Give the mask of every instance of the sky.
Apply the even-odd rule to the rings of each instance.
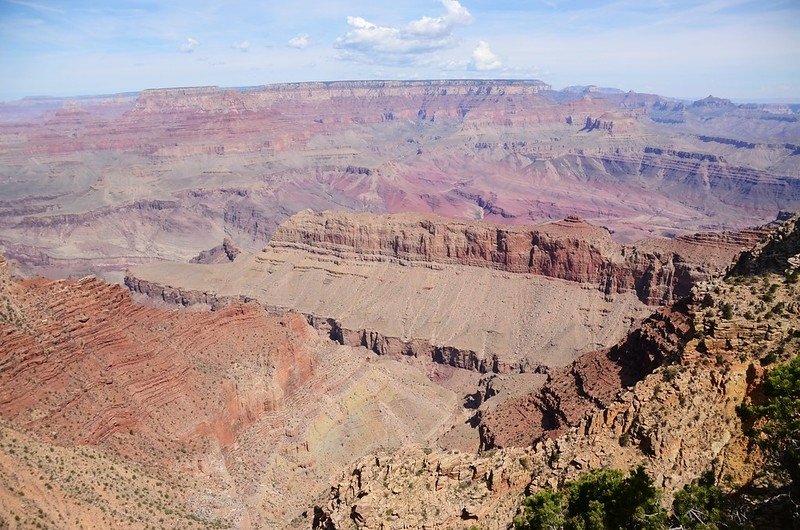
[[[364,79],[515,78],[541,79],[557,88],[589,84],[687,98],[713,96],[752,101],[774,99],[800,101],[800,0],[717,0],[705,2],[682,0],[543,1],[529,0],[385,0],[136,1],[0,0],[0,101],[36,95],[67,96],[137,91],[147,88],[183,86],[250,86],[281,82]]]

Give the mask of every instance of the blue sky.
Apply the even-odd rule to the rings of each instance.
[[[800,100],[800,4],[799,0],[634,1],[408,0],[387,2],[297,0],[248,2],[234,1],[94,1],[0,0],[0,101],[31,95],[72,95],[124,92],[156,87],[209,85],[246,86],[277,82],[348,79],[479,78],[539,78],[559,88],[570,85],[594,84],[681,97],[718,96],[743,99],[778,98]]]

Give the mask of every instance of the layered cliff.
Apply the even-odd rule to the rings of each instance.
[[[283,528],[298,519],[326,488],[328,477],[340,474],[353,459],[382,447],[399,447],[408,439],[423,441],[436,438],[440,429],[458,420],[460,394],[428,379],[422,370],[321,338],[298,313],[269,311],[255,303],[228,303],[217,311],[180,311],[135,304],[127,290],[89,276],[78,281],[20,280],[9,276],[6,263],[0,259],[0,302],[16,311],[20,319],[0,319],[0,523],[19,529],[37,525],[93,527],[246,527]]]
[[[409,262],[369,259],[345,259],[338,255],[303,249],[270,246],[260,253],[240,255],[234,262],[225,264],[158,264],[130,268],[124,281],[130,289],[168,303],[219,307],[230,301],[256,301],[267,307],[304,313],[311,324],[342,345],[363,346],[379,354],[394,357],[409,356],[482,372],[507,372],[530,371],[538,367],[566,365],[581,353],[614,344],[627,330],[632,322],[644,316],[648,310],[631,291],[609,297],[592,285],[481,267],[436,263],[408,267]]]
[[[577,215],[609,228],[616,242],[630,242],[649,236],[688,234],[702,230],[738,229],[773,218],[778,209],[800,208],[797,150],[799,130],[794,111],[784,107],[693,107],[653,95],[602,91],[556,92],[538,80],[433,80],[429,81],[365,81],[285,84],[237,89],[210,87],[148,90],[119,98],[60,100],[42,106],[42,115],[4,120],[3,115],[19,116],[13,105],[0,105],[0,245],[6,255],[32,272],[62,277],[124,270],[125,266],[151,259],[186,261],[228,236],[246,251],[262,248],[280,223],[302,209],[430,213],[462,220],[482,218],[509,225],[528,224]],[[660,290],[645,296],[655,302],[671,296]],[[162,210],[141,211],[140,205],[165,204]]]
[[[544,438],[555,438],[577,424],[588,414],[604,410],[613,403],[620,391],[634,386],[667,361],[677,362],[683,352],[685,345],[693,335],[694,326],[686,299],[658,310],[634,329],[618,344],[610,348],[586,353],[569,365],[551,370],[541,388],[511,396],[500,395],[500,399],[489,398],[484,406],[477,410],[473,420],[479,429],[481,450],[519,446],[524,447]]]
[[[213,435],[222,445],[230,443],[238,430],[266,411],[281,408],[283,400],[310,377],[312,369],[312,349],[318,339],[299,315],[280,320],[254,305],[231,307],[216,313],[179,313],[134,305],[125,289],[91,278],[74,281],[49,282],[41,279],[9,283],[2,296],[16,305],[27,326],[3,321],[0,367],[0,416],[64,441],[96,444],[105,440],[125,442],[113,435],[142,430],[170,445],[183,437],[204,434]],[[227,357],[247,352],[248,358],[239,358],[240,368],[227,369]],[[171,414],[162,414],[167,405]]]
[[[171,303],[217,307],[232,300],[256,300],[265,306],[298,311],[335,341],[392,356],[412,356],[481,372],[515,372],[567,365],[583,353],[613,346],[639,318],[646,316],[645,304],[663,304],[688,293],[693,286],[723,271],[738,253],[771,228],[719,234],[700,234],[669,240],[647,240],[634,247],[616,244],[606,230],[574,218],[548,224],[506,226],[483,222],[461,222],[430,215],[406,214],[383,216],[337,212],[314,213],[304,210],[279,227],[269,245],[260,254],[239,256],[233,263],[204,266],[164,264],[131,268],[124,283],[132,290]],[[507,319],[507,313],[520,314],[519,318]]]
[[[724,280],[718,277],[697,287],[691,296],[650,319],[605,356],[617,366],[596,364],[601,361],[596,354],[587,354],[569,368],[578,396],[590,403],[570,418],[566,411],[567,426],[552,438],[474,454],[414,447],[361,460],[333,486],[327,500],[316,507],[315,529],[424,527],[435,529],[474,525],[490,529],[507,529],[525,494],[548,488],[555,488],[589,470],[609,467],[627,469],[643,464],[666,494],[665,506],[675,491],[708,471],[728,491],[747,492],[764,484],[764,461],[737,412],[739,403],[759,399],[764,374],[773,363],[794,358],[800,351],[800,307],[796,302],[800,289],[794,277],[775,273],[770,265]],[[776,255],[785,267],[795,245],[796,227],[770,239]],[[553,406],[570,405],[561,387],[554,392]],[[771,310],[761,304],[768,293],[780,309]],[[508,424],[519,420],[519,416],[508,416]],[[595,363],[600,372],[588,368]]]
[[[438,263],[485,267],[516,273],[526,273],[597,285],[603,291],[608,294],[633,290],[643,302],[653,305],[665,304],[687,294],[693,285],[722,272],[740,252],[753,246],[768,233],[768,228],[745,230],[735,233],[706,233],[679,237],[673,240],[646,240],[630,246],[623,246],[613,241],[609,232],[574,217],[551,223],[531,226],[507,226],[481,222],[466,222],[416,214],[398,214],[382,217],[360,214],[303,211],[294,216],[276,230],[270,243],[272,248],[294,248],[313,253],[368,260],[396,260],[401,262]]]

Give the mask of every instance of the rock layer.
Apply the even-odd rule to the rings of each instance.
[[[246,251],[262,248],[280,223],[305,208],[386,213],[412,211],[462,219],[486,218],[505,224],[528,224],[577,215],[610,228],[616,241],[629,242],[651,235],[687,234],[701,230],[738,229],[773,218],[778,209],[800,208],[800,183],[797,150],[800,127],[796,109],[784,106],[691,106],[656,95],[597,91],[554,91],[539,81],[448,80],[303,83],[232,89],[212,87],[151,90],[115,97],[0,104],[0,244],[7,257],[31,272],[61,277],[116,271],[145,260],[187,261],[228,236]]]
[[[566,365],[581,353],[614,344],[646,310],[631,289],[606,289],[609,274],[626,275],[623,248],[613,242],[604,230],[574,219],[535,227],[502,227],[488,223],[459,223],[432,216],[406,215],[386,216],[302,212],[281,226],[267,248],[255,255],[241,255],[234,263],[204,266],[174,263],[131,269],[124,283],[134,291],[180,305],[205,304],[215,307],[229,300],[256,300],[268,307],[292,309],[307,315],[310,323],[340,343],[365,347],[380,354],[395,356],[409,355],[482,372],[531,371],[541,367]]]
[[[673,240],[653,239],[626,246],[614,242],[606,229],[593,226],[575,217],[552,223],[532,226],[505,226],[482,222],[465,222],[415,214],[399,214],[378,217],[365,214],[304,211],[294,216],[276,230],[269,247],[298,249],[312,253],[367,260],[395,260],[400,262],[437,263],[485,267],[516,273],[525,273],[596,285],[607,294],[634,290],[643,303],[661,305],[686,295],[696,283],[723,272],[739,253],[755,245],[768,233],[768,227],[732,233],[705,233],[679,237]]]
[[[506,529],[527,493],[559,487],[588,470],[611,467],[627,470],[642,464],[666,494],[663,505],[668,506],[675,491],[709,471],[723,487],[747,486],[760,474],[764,462],[748,436],[737,410],[741,402],[759,398],[766,365],[794,358],[800,351],[800,337],[795,331],[800,323],[800,286],[782,274],[773,274],[774,262],[724,282],[718,278],[699,286],[689,297],[648,320],[617,347],[617,354],[605,356],[617,366],[607,364],[596,354],[588,354],[568,368],[577,396],[593,403],[572,412],[561,409],[568,425],[560,435],[515,447],[472,454],[411,447],[361,460],[333,486],[327,500],[315,508],[315,528],[327,530],[420,527],[435,529],[474,525],[490,529]],[[795,219],[767,243],[784,266],[797,250]],[[552,388],[559,377],[553,374],[550,381],[553,411],[572,402],[564,387]],[[758,305],[768,291],[784,311],[778,314]],[[755,323],[745,307],[759,314]],[[666,359],[669,365],[654,367]],[[620,389],[619,382],[633,386]],[[498,397],[487,393],[490,402]],[[508,423],[520,418],[509,416]]]
[[[623,389],[632,387],[669,359],[676,361],[683,352],[683,346],[692,335],[693,326],[685,300],[655,312],[645,320],[622,341],[611,348],[587,353],[578,358],[569,366],[556,368],[550,371],[544,384],[533,392],[506,398],[484,410],[479,408],[474,419],[479,429],[482,449],[487,450],[498,448],[529,445],[545,437],[554,438],[576,425],[587,415],[607,408]]]
[[[25,326],[10,322],[2,324],[2,359],[0,363],[0,413],[5,418],[36,429],[49,429],[59,440],[92,444],[115,439],[114,435],[140,429],[172,442],[203,433],[214,435],[222,446],[231,442],[239,429],[267,411],[281,408],[283,400],[310,377],[313,365],[311,350],[318,339],[299,314],[279,319],[255,305],[233,306],[216,313],[180,313],[134,305],[124,288],[89,277],[76,281],[28,281],[11,284],[3,296],[16,302],[25,318]],[[248,352],[248,367],[225,369],[225,359],[235,352]],[[171,411],[167,417],[161,413],[166,407]]]
[[[278,228],[272,241],[260,254],[240,256],[234,263],[200,267],[181,264],[138,267],[128,272],[125,283],[131,290],[171,303],[183,305],[204,304],[213,308],[232,300],[256,300],[268,307],[296,310],[306,315],[310,323],[341,344],[365,347],[377,353],[395,356],[410,355],[480,372],[532,371],[545,366],[564,366],[583,353],[612,346],[645,311],[643,306],[632,301],[634,297],[651,304],[665,303],[688,292],[695,284],[723,271],[746,245],[769,230],[765,228],[736,233],[702,234],[670,240],[649,240],[631,248],[614,243],[607,231],[574,218],[535,226],[505,226],[482,222],[460,222],[429,215],[405,214],[382,216],[336,212],[300,212]],[[507,319],[508,312],[522,315],[517,319]]]
[[[396,448],[409,440],[432,441],[458,418],[461,408],[458,382],[451,389],[429,380],[421,369],[322,339],[301,314],[269,312],[256,303],[228,302],[217,311],[184,311],[136,305],[124,288],[89,277],[78,280],[13,279],[0,259],[0,300],[22,318],[0,320],[0,501],[0,522],[11,521],[15,514],[24,516],[22,526],[35,526],[30,517],[55,526],[71,526],[76,519],[93,528],[121,524],[184,527],[190,526],[283,528],[304,519],[303,513],[325,490],[328,477],[339,474],[353,459],[380,448]],[[105,487],[88,497],[99,479]]]

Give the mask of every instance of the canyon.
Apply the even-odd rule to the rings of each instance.
[[[655,314],[605,355],[594,353],[581,357],[569,370],[575,378],[585,377],[574,396],[584,401],[556,432],[504,448],[494,448],[474,454],[413,446],[360,459],[331,489],[327,500],[315,508],[314,529],[429,528],[508,528],[527,492],[557,488],[587,470],[603,468],[630,469],[642,463],[668,496],[706,471],[730,489],[764,487],[764,455],[754,448],[737,408],[742,404],[762,399],[763,381],[772,364],[794,358],[800,351],[800,286],[784,274],[787,269],[797,278],[800,270],[793,260],[800,255],[800,217],[796,217],[738,260],[731,272],[703,283],[689,296]],[[546,382],[545,391],[522,396],[533,401],[547,396],[563,398],[549,403],[567,412],[575,402],[566,395],[563,375],[556,373]],[[517,397],[502,425],[513,426],[526,414]],[[770,310],[763,300],[767,291],[786,312]],[[637,375],[630,378],[633,358],[638,360]],[[489,402],[498,394],[486,392]]]
[[[0,412],[2,419],[0,474],[2,478],[0,520],[10,522],[14,515],[26,517],[23,527],[43,522],[49,526],[112,527],[123,520],[135,525],[276,527],[303,520],[303,513],[326,489],[326,479],[340,472],[354,457],[435,437],[461,413],[457,389],[470,379],[443,371],[437,378],[451,383],[436,384],[422,371],[323,339],[296,313],[273,314],[254,303],[232,304],[218,311],[179,312],[135,304],[126,289],[89,277],[79,280],[11,279],[6,261],[0,261],[2,361],[0,368]]]
[[[430,215],[400,214],[386,216],[307,211],[297,214],[276,229],[268,246],[262,252],[215,265],[169,263],[137,266],[128,271],[124,282],[132,290],[167,302],[214,307],[227,300],[254,300],[268,307],[296,310],[306,315],[311,323],[340,343],[366,347],[380,354],[411,355],[482,372],[535,371],[570,363],[581,353],[614,345],[648,311],[645,304],[662,305],[689,293],[693,286],[723,272],[738,253],[751,247],[769,232],[769,227],[730,234],[703,234],[671,240],[648,240],[635,247],[616,244],[606,230],[573,218],[541,225],[493,225],[486,222],[458,222]]]
[[[758,472],[758,454],[750,453],[735,405],[757,394],[766,353],[791,358],[800,347],[798,285],[782,279],[800,258],[798,216],[761,228],[765,235],[759,244],[732,252],[729,266],[698,279],[687,295],[649,312],[634,290],[610,293],[592,276],[572,280],[535,272],[509,272],[510,264],[469,248],[497,248],[497,240],[458,237],[479,227],[496,236],[498,225],[453,223],[436,217],[303,212],[280,227],[272,244],[259,255],[240,254],[214,263],[176,263],[173,274],[186,288],[164,286],[128,274],[126,281],[133,292],[90,276],[79,280],[20,279],[11,275],[8,264],[0,260],[2,361],[0,467],[5,483],[2,520],[79,527],[173,525],[189,527],[373,528],[410,526],[506,528],[526,491],[556,485],[566,478],[600,466],[628,467],[642,461],[669,494],[709,468],[746,484]],[[353,339],[322,317],[279,307],[266,285],[302,285],[324,302],[324,287],[343,277],[353,290],[353,270],[361,266],[393,269],[382,276],[371,271],[360,278],[393,278],[407,289],[421,274],[445,272],[467,286],[475,275],[489,274],[502,292],[502,278],[534,289],[549,283],[573,297],[582,292],[608,304],[624,298],[649,314],[608,336],[609,346],[528,363],[464,363],[464,355],[436,356],[414,339],[399,350],[364,341],[367,333]],[[531,233],[553,237],[603,231],[573,220],[516,228],[524,239],[507,238],[509,253],[531,243]],[[450,263],[445,245],[391,246],[403,232],[418,244],[416,226],[451,243]],[[377,295],[388,308],[403,288]],[[157,273],[163,265],[137,266],[136,274]],[[570,312],[561,307],[553,326],[563,325]],[[760,302],[767,291],[781,312]],[[573,243],[560,248],[581,254],[586,248]],[[583,266],[559,253],[562,263]],[[207,289],[193,292],[193,280]],[[448,313],[460,313],[455,299]],[[281,251],[296,254],[279,261]]]
[[[669,501],[676,491],[709,470],[731,492],[763,480],[764,460],[736,409],[763,396],[763,380],[774,366],[800,353],[800,189],[800,106],[740,104],[712,97],[692,102],[652,95],[574,86],[559,92],[540,80],[443,80],[297,83],[241,88],[195,87],[80,98],[36,98],[0,103],[0,528],[255,528],[381,529],[508,528],[524,497],[597,468],[645,466]]]
[[[108,97],[8,102],[0,106],[0,249],[22,271],[56,278],[93,273],[117,282],[128,265],[158,261],[186,261],[228,237],[245,251],[263,248],[279,224],[302,209],[364,211],[374,213],[419,212],[466,220],[484,218],[509,225],[539,223],[575,215],[611,230],[614,240],[625,243],[652,236],[672,237],[702,231],[738,230],[773,220],[780,210],[796,210],[800,204],[798,108],[785,105],[736,105],[725,100],[688,103],[651,94],[603,92],[591,88],[556,91],[542,81],[446,80],[301,83],[230,89],[214,87],[151,90]],[[585,127],[588,118],[607,127]]]

